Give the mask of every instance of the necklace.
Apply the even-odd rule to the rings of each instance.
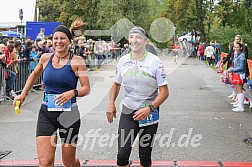
[[[68,51],[66,55],[62,57],[58,56],[57,52],[55,55],[58,59],[58,62],[67,57],[69,53]]]

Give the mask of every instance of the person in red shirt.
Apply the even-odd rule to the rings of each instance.
[[[174,46],[173,44],[172,50],[175,64],[176,63],[177,65],[178,60],[178,56],[180,49],[180,48],[177,42],[176,42]]]
[[[16,95],[14,91],[14,86],[16,78],[16,76],[15,72],[14,72],[7,68],[13,63],[13,61],[11,56],[11,52],[15,51],[14,50],[14,44],[10,43],[5,47],[4,53],[5,55],[6,56],[2,58],[2,63],[5,64],[6,68],[5,72],[6,86],[6,95],[12,99],[13,100]]]
[[[199,59],[202,60],[204,60],[204,48],[202,44],[200,44],[198,48],[199,55]]]

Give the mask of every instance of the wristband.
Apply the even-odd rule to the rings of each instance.
[[[151,105],[148,106],[151,110],[152,113],[155,109],[153,105]]]
[[[74,96],[75,98],[78,97],[78,92],[75,88],[74,90]]]

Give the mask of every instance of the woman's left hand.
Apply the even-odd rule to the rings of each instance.
[[[149,107],[145,107],[141,109],[140,109],[136,112],[134,114],[133,119],[137,121],[139,120],[143,120],[147,118],[151,112],[150,108]]]
[[[57,96],[56,97],[54,100],[55,101],[57,105],[62,106],[68,101],[72,99],[74,96],[74,91],[72,90],[65,92]]]

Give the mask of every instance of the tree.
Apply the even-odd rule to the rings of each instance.
[[[60,17],[60,13],[61,1],[59,0],[42,0],[44,1],[39,1],[38,6],[38,7],[40,10],[40,20],[43,21],[58,21],[56,20]]]
[[[97,23],[99,28],[107,30],[111,28],[119,19],[123,18],[122,12],[120,10],[117,6],[119,6],[120,1],[106,0],[101,0],[98,6],[99,9],[103,9],[98,11],[99,19],[98,17]]]
[[[202,3],[204,2],[201,0],[196,0],[195,3],[195,8],[197,19],[197,25],[198,29],[201,34],[202,38],[200,39],[204,41],[206,37],[205,31],[205,27],[206,13],[206,3]]]
[[[245,30],[251,34],[252,34],[252,14],[251,16],[252,10],[252,0],[243,0],[241,3],[241,11],[244,11],[242,12],[244,15],[244,24],[245,22],[244,26]]]
[[[76,15],[84,20],[87,24],[87,29],[96,30],[98,26],[97,25],[97,21],[99,17],[98,12],[99,14],[99,10],[104,10],[99,8],[100,0],[79,0],[77,1],[76,2],[75,11],[75,15]]]
[[[183,31],[181,32],[187,31],[191,31],[192,29],[196,29],[196,28],[198,24],[198,19],[196,13],[196,5],[197,3],[193,0],[168,0],[168,5],[167,12],[168,17],[174,24],[177,27],[178,31]]]
[[[235,17],[235,15],[233,11],[234,11],[234,7],[235,7],[234,3],[229,0],[222,0],[216,5],[215,9],[215,13],[220,19],[220,23],[222,27],[225,27],[227,25],[231,26],[233,24],[231,20]]]
[[[38,6],[40,9],[40,13],[42,17],[42,21],[58,21],[67,26],[70,26],[73,20],[77,18],[79,18],[88,23],[88,28],[92,29],[96,28],[97,14],[99,9],[97,7],[100,1],[98,0],[67,0],[69,1],[63,0],[42,0],[44,1],[39,1],[39,5]]]
[[[129,30],[135,25],[140,26],[146,29],[148,29],[148,24],[149,18],[148,14],[146,14],[149,9],[148,0],[101,0],[99,6],[98,4],[99,9],[101,9],[98,13],[99,17],[97,21],[98,26],[102,29],[106,29],[106,30],[110,29],[112,30],[112,34],[115,38],[126,37],[126,35],[128,35]]]
[[[114,36],[125,36],[125,31],[128,31],[130,26],[137,25],[142,27],[149,32],[151,24],[158,18],[163,17],[170,19],[176,27],[177,33],[178,34],[182,32],[189,32],[193,29],[201,32],[201,39],[205,40],[205,37],[210,37],[209,39],[215,38],[219,39],[223,36],[214,36],[210,33],[215,33],[214,35],[219,34],[214,32],[220,29],[226,30],[225,28],[229,29],[237,28],[243,31],[238,34],[247,33],[252,35],[252,0],[174,0],[41,0],[38,4],[40,11],[41,21],[59,21],[68,26],[78,17],[87,23],[86,29],[93,30],[106,30],[113,29]]]
[[[240,27],[236,27],[226,26],[225,27],[215,28],[211,29],[210,35],[210,39],[217,39],[222,45],[222,51],[224,52],[228,52],[228,48],[229,42],[231,42],[233,41],[235,36],[239,34],[242,38],[244,43],[245,42],[248,45],[246,46],[250,46],[252,45],[251,36],[248,32],[244,31],[244,29]],[[252,51],[250,48],[249,51],[249,58],[252,59]]]

